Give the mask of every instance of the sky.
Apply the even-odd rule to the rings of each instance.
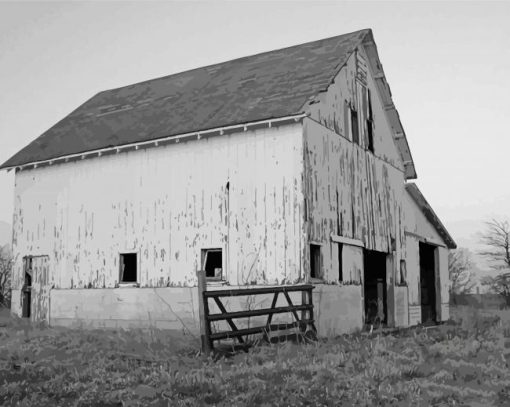
[[[331,2],[308,1],[256,2],[99,2],[0,2],[0,161],[3,162],[97,92],[226,60],[372,27],[382,64],[406,133],[418,174],[417,184],[460,246],[476,246],[476,234],[483,226],[482,222],[492,217],[505,218],[510,214],[510,189],[506,187],[506,173],[509,167],[510,138],[505,119],[510,109],[510,45],[510,2],[387,2],[383,1]],[[0,222],[12,223],[14,176],[4,171],[0,175]]]

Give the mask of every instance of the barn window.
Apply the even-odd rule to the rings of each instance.
[[[354,110],[351,106],[351,123],[352,141],[357,144],[359,144],[359,133],[358,118],[358,114],[356,110]]]
[[[338,277],[339,281],[343,281],[343,244],[339,243],[338,244],[338,260],[339,264],[338,269],[339,275]]]
[[[367,93],[368,107],[366,124],[367,128],[368,148],[371,152],[374,152],[373,125],[373,118],[372,109],[371,98],[371,94],[369,89],[367,89]]]
[[[321,262],[320,251],[320,245],[312,244],[310,246],[310,277],[313,278],[322,278]]]
[[[344,99],[344,136],[352,141],[352,139],[350,136],[349,124],[350,122],[350,106],[348,101]]]
[[[120,253],[120,272],[119,283],[130,283],[132,284],[137,283],[137,253]]]
[[[211,279],[217,280],[221,280],[223,276],[222,261],[222,248],[213,248],[211,249],[202,249],[202,267],[204,271],[205,269],[206,278]]]

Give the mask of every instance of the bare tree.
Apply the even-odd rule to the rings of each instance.
[[[510,305],[510,273],[502,273],[495,276],[485,276],[481,281],[482,285],[488,286],[494,293],[501,295],[506,298],[507,305]]]
[[[480,252],[481,255],[486,257],[491,262],[491,267],[497,270],[506,269],[510,268],[510,224],[506,221],[492,219],[492,220],[485,222],[486,226],[486,230],[481,235],[480,241],[488,248]]]
[[[482,280],[482,284],[489,287],[492,291],[505,297],[508,306],[510,303],[510,224],[506,221],[494,219],[490,221],[486,222],[486,231],[481,236],[481,242],[488,248],[479,253],[489,260],[491,268],[500,272],[495,276],[487,276]]]
[[[450,251],[448,261],[449,265],[450,283],[451,281],[450,292],[453,294],[465,294],[470,293],[473,288],[476,284],[475,275],[471,258],[471,254],[467,248],[460,248],[459,249]]]
[[[13,263],[13,259],[9,249],[5,247],[4,248],[0,247],[0,307],[10,307],[10,290],[11,272]]]

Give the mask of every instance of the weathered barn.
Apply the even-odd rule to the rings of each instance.
[[[416,173],[409,147],[383,71],[370,29],[243,58],[98,93],[3,164],[1,168],[15,170],[14,253],[12,312],[56,325],[90,324],[96,326],[148,326],[197,329],[196,269],[205,268],[211,286],[286,285],[313,281],[318,332],[323,335],[352,331],[378,319],[393,327],[449,319],[447,252],[456,245],[415,184]]]

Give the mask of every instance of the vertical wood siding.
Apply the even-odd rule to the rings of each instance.
[[[13,289],[20,290],[23,283],[22,256],[47,256],[47,278],[37,283],[41,293],[50,288],[112,288],[119,283],[119,253],[134,252],[138,253],[139,282],[142,287],[192,286],[196,284],[195,270],[201,267],[201,248],[223,248],[224,273],[229,284],[291,284],[309,278],[309,243],[321,244],[322,275],[326,281],[338,281],[338,244],[330,239],[333,234],[361,242],[357,247],[345,244],[342,259],[344,280],[361,281],[363,271],[363,248],[394,255],[388,265],[389,310],[408,300],[410,304],[419,304],[419,258],[418,243],[421,237],[441,240],[405,192],[404,166],[393,137],[394,130],[387,119],[364,49],[360,47],[347,61],[328,88],[305,106],[309,117],[296,124],[230,134],[23,171],[16,173],[14,228],[14,249],[15,259]],[[406,259],[408,289],[400,286],[396,296],[392,294],[400,259]],[[368,150],[368,89],[371,96],[374,153]],[[352,142],[351,109],[356,110],[359,118],[359,144]],[[411,307],[408,314],[399,309],[390,316],[403,325],[407,314],[411,323],[416,320],[416,310]],[[448,277],[443,269],[447,252],[442,250],[440,259],[441,301],[447,301],[443,291]],[[44,314],[44,303],[38,312]]]
[[[413,305],[421,305],[419,286],[420,284],[420,268],[419,245],[420,241],[429,243],[435,245],[444,245],[444,241],[431,223],[426,218],[412,198],[405,191],[404,196],[405,224],[406,236],[405,255],[407,266],[407,276],[409,291],[409,303]],[[439,247],[439,270],[437,270],[440,282],[439,286],[440,292],[437,293],[442,302],[449,302],[448,286],[449,282],[448,263],[448,250],[444,247]]]
[[[49,306],[51,285],[49,283],[50,274],[49,265],[49,256],[37,256],[32,259],[32,285],[31,308],[31,319],[35,321],[49,321]]]
[[[14,279],[14,287],[19,290],[22,285],[22,257],[26,255],[48,255],[51,273],[47,283],[57,288],[89,288],[114,287],[119,281],[119,252],[134,251],[139,255],[139,282],[142,287],[183,286],[195,285],[195,269],[201,267],[201,248],[223,248],[229,284],[296,282],[302,277],[300,258],[303,232],[302,155],[302,124],[298,124],[256,130],[163,146],[18,172],[16,176],[14,229],[14,252],[16,256]]]
[[[327,91],[320,94],[316,99],[312,100],[307,108],[312,119],[345,138],[351,139],[351,131],[348,118],[345,110],[347,106],[353,106],[358,112],[360,119],[365,115],[367,110],[366,103],[362,96],[362,91],[364,87],[370,90],[372,103],[373,131],[375,156],[397,168],[403,171],[403,163],[399,152],[393,140],[393,130],[387,119],[382,101],[375,82],[366,65],[367,57],[362,47],[349,58],[346,64],[337,75]],[[365,121],[360,120],[360,146],[367,149],[367,131]],[[361,63],[362,69],[358,68]]]
[[[330,241],[331,233],[361,241],[365,248],[394,254],[395,258],[391,265],[398,265],[405,244],[403,210],[404,177],[402,161],[392,138],[392,131],[387,121],[372,77],[366,66],[366,57],[361,49],[348,60],[338,74],[330,87],[308,106],[310,118],[304,120],[304,177],[306,237],[309,242],[321,243],[325,276],[326,281],[337,280],[338,260],[338,245]],[[348,269],[344,269],[344,279],[356,279],[362,269],[362,256],[350,259],[352,253],[344,248],[344,264],[348,265]],[[372,96],[374,147],[375,153],[368,151],[366,87]],[[353,143],[350,125],[350,113],[345,113],[346,106],[358,111],[360,135],[360,144]],[[393,270],[389,270],[389,284],[393,278]]]
[[[394,140],[394,130],[387,118],[384,106],[373,77],[367,66],[368,58],[361,47],[351,57],[335,78],[329,88],[308,104],[310,118],[304,120],[304,163],[305,223],[306,241],[322,244],[324,276],[327,281],[335,281],[338,277],[338,245],[330,240],[331,233],[360,241],[366,249],[389,253],[393,255],[387,279],[389,308],[404,306],[402,299],[394,296],[393,284],[401,279],[395,276],[400,267],[400,259],[406,259],[407,287],[398,288],[398,292],[406,297],[410,304],[419,304],[419,260],[418,241],[428,239],[439,244],[445,244],[431,224],[425,218],[418,207],[409,198],[404,188],[405,179],[403,162]],[[363,268],[362,249],[344,245],[343,258],[343,268],[344,280],[354,280]],[[441,301],[446,303],[448,278],[445,250],[441,249],[439,267],[440,293]],[[367,108],[367,88],[370,92],[373,122],[374,152],[368,151]],[[350,108],[358,112],[359,143],[354,142],[350,120]],[[407,313],[397,308],[394,316],[402,325],[407,318]],[[308,252],[303,259],[308,260]]]

